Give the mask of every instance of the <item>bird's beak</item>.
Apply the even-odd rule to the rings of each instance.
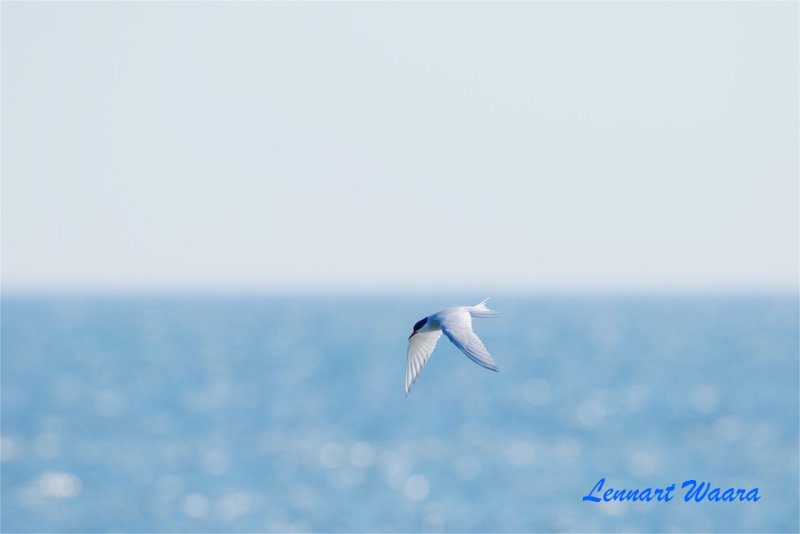
[[[410,340],[413,336],[417,334],[417,331],[413,331],[415,332],[412,332],[408,339]]]

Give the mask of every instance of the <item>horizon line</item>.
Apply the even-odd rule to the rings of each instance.
[[[651,286],[647,287],[635,286],[583,286],[525,287],[518,289],[494,287],[484,287],[477,284],[468,287],[401,287],[397,288],[379,287],[272,287],[245,287],[195,286],[173,287],[155,286],[139,287],[125,286],[19,287],[0,287],[0,299],[13,298],[68,298],[72,297],[101,298],[339,298],[345,297],[366,298],[418,298],[470,294],[474,294],[476,298],[509,298],[632,297],[800,297],[800,287],[732,286]]]

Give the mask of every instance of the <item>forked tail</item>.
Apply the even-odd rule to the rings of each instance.
[[[494,317],[498,317],[499,313],[494,310],[489,309],[486,305],[486,303],[489,299],[488,297],[478,304],[469,308],[470,314],[474,317],[482,317],[487,318]]]

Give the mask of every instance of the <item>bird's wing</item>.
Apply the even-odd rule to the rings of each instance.
[[[472,329],[470,311],[466,308],[450,310],[440,318],[441,329],[454,345],[460,349],[463,353],[479,365],[487,369],[495,371],[499,371],[493,359],[480,339]]]
[[[421,332],[412,336],[409,340],[407,355],[407,363],[405,379],[405,394],[408,395],[411,386],[417,379],[430,356],[438,340],[441,335],[441,331],[435,330],[436,331]]]

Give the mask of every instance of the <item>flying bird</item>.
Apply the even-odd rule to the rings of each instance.
[[[474,306],[463,306],[447,308],[422,319],[414,325],[413,331],[409,337],[405,383],[405,394],[408,395],[411,385],[416,381],[442,333],[469,358],[479,365],[487,369],[498,372],[499,370],[490,354],[480,339],[472,329],[472,317],[497,317],[498,313],[485,305],[489,298]]]

